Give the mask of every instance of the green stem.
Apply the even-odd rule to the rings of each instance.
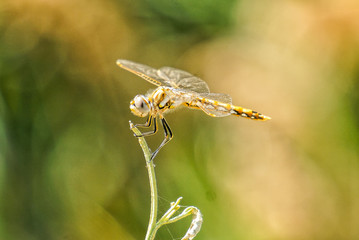
[[[191,225],[186,234],[182,239],[183,240],[193,239],[197,234],[201,227],[203,220],[202,216],[198,208],[192,206],[187,208],[180,214],[178,216],[172,217],[180,208],[179,204],[183,197],[179,197],[176,202],[172,202],[169,210],[162,216],[157,223],[158,200],[158,196],[154,165],[151,159],[151,152],[144,138],[145,137],[137,137],[144,154],[149,177],[151,194],[151,206],[149,223],[146,235],[145,240],[154,240],[157,230],[162,226],[166,224],[172,223],[184,218],[192,214],[194,215]],[[130,120],[130,129],[134,132],[136,136],[143,135],[134,125]]]
[[[157,188],[156,179],[153,161],[151,161],[151,152],[144,138],[145,137],[138,137],[138,140],[144,154],[146,162],[146,166],[148,171],[150,185],[151,195],[151,206],[149,223],[146,235],[145,240],[153,240],[157,231],[156,223],[157,219],[158,199],[158,195]],[[131,121],[130,122],[130,127],[133,132],[137,135],[141,135],[141,132],[135,127]]]

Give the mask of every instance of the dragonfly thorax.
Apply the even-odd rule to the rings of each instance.
[[[133,114],[140,117],[144,117],[147,116],[150,111],[151,107],[151,105],[148,99],[148,98],[143,95],[137,95],[130,103],[130,109]]]
[[[168,93],[174,94],[169,88],[159,87],[151,93],[144,95],[138,95],[131,101],[130,106],[131,112],[135,115],[140,117],[144,117],[148,115],[156,116],[157,114],[161,115],[168,110],[176,107],[183,103],[183,101],[175,96],[170,97]]]

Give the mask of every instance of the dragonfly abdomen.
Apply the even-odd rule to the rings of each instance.
[[[250,119],[255,120],[260,120],[264,121],[272,118],[265,116],[262,114],[256,111],[249,109],[244,108],[227,103],[221,102],[216,100],[203,98],[199,98],[198,100],[199,100],[201,107],[199,107],[209,115],[215,117],[221,117],[231,115],[239,116]]]
[[[256,111],[249,109],[244,108],[237,106],[231,105],[232,107],[231,111],[230,111],[232,115],[239,116],[250,119],[254,120],[258,120],[265,121],[271,119],[271,118],[264,115]]]

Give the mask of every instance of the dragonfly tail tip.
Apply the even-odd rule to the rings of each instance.
[[[273,119],[272,118],[268,116],[264,116],[263,119],[264,121],[269,120]]]

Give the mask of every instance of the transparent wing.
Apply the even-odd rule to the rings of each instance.
[[[202,80],[200,78],[196,77],[189,73],[181,70],[169,67],[163,67],[157,70],[149,66],[137,63],[127,60],[119,59],[117,61],[117,65],[126,70],[140,77],[157,86],[166,86],[184,90],[191,91],[199,93],[209,93],[209,89],[207,84]]]
[[[120,59],[116,61],[117,65],[126,70],[142,78],[155,85],[160,86],[171,86],[170,84],[165,81],[165,80],[160,78],[157,73],[158,70],[150,67],[149,66],[137,63],[127,60]]]
[[[228,94],[216,93],[209,93],[207,94],[200,94],[199,96],[206,99],[204,102],[200,103],[202,107],[201,109],[207,114],[216,117],[224,117],[232,114],[222,105],[228,104],[232,104],[232,99]],[[213,100],[218,102],[218,104],[214,106],[211,102],[206,100]]]
[[[213,117],[222,117],[226,116],[231,115],[230,111],[228,108],[228,104],[231,105],[232,100],[230,96],[228,94],[214,93],[204,93],[206,94],[201,94],[191,95],[190,98],[185,100],[184,105],[190,108],[198,109],[203,111],[207,114]]]
[[[185,71],[170,67],[162,67],[157,72],[159,77],[166,81],[170,86],[175,88],[184,89],[199,93],[209,93],[209,88],[205,81],[197,77],[196,77],[189,73]]]
[[[221,93],[209,93],[205,94],[199,94],[199,96],[207,99],[216,101],[227,104],[232,104],[232,99],[230,95]]]

